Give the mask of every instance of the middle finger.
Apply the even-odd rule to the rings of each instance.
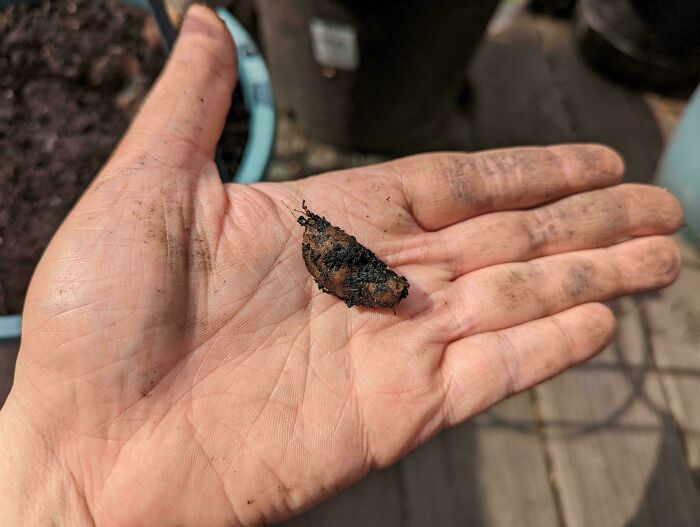
[[[606,189],[577,194],[543,206],[527,210],[497,212],[477,217],[421,236],[390,259],[390,266],[418,263],[441,267],[448,270],[453,279],[477,269],[501,263],[527,261],[535,258],[564,252],[604,247],[631,237],[671,233],[678,229],[683,220],[682,208],[676,199],[666,190],[645,185],[626,184]]]
[[[652,236],[623,242],[608,248],[573,252],[540,258],[528,262],[503,264],[484,268],[460,277],[433,298],[433,305],[446,307],[435,313],[448,341],[482,332],[499,330],[557,313],[583,303],[603,301],[621,296],[664,287],[673,282],[680,269],[679,250],[673,241],[666,237]]]

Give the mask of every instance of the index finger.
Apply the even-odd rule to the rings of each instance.
[[[427,230],[436,230],[478,215],[496,211],[528,208],[576,193],[612,185],[620,181],[624,171],[624,163],[618,154],[608,147],[590,144],[502,149],[469,154],[459,153],[424,154],[392,162],[391,170],[401,185],[406,199],[416,221]]]

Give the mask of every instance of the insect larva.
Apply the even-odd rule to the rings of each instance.
[[[395,273],[371,251],[357,241],[355,237],[334,226],[324,218],[310,211],[302,201],[303,215],[296,220],[305,228],[302,244],[302,255],[308,270],[316,282],[320,290],[333,295],[344,301],[349,308],[355,305],[367,307],[392,307],[407,296],[410,284],[406,278]]]

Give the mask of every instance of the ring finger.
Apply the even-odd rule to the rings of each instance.
[[[446,340],[450,341],[477,333],[502,329],[557,313],[579,304],[599,301],[667,286],[674,280],[680,270],[680,254],[674,242],[664,237],[654,236],[627,241],[608,248],[574,252],[540,258],[528,262],[503,264],[484,268],[462,276],[441,292],[449,298],[435,300],[434,305],[442,305],[446,302],[453,307],[443,313]]]

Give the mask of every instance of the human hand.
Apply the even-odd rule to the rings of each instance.
[[[376,468],[389,465],[447,426],[458,424],[501,400],[592,356],[612,338],[615,316],[599,301],[669,285],[679,271],[679,252],[666,235],[682,223],[681,207],[667,191],[639,185],[618,185],[623,167],[617,155],[602,147],[585,145],[505,150],[473,154],[434,154],[282,184],[222,185],[212,159],[234,87],[234,52],[228,35],[210,10],[193,8],[166,70],[119,148],[59,230],[36,270],[26,304],[22,343],[13,390],[0,415],[0,516],[11,526],[38,523],[117,525],[247,525],[282,520],[326,498]],[[298,206],[304,198],[312,210],[354,236],[411,282],[409,296],[394,309],[347,308],[340,300],[319,291],[301,260],[301,229],[285,206]]]

